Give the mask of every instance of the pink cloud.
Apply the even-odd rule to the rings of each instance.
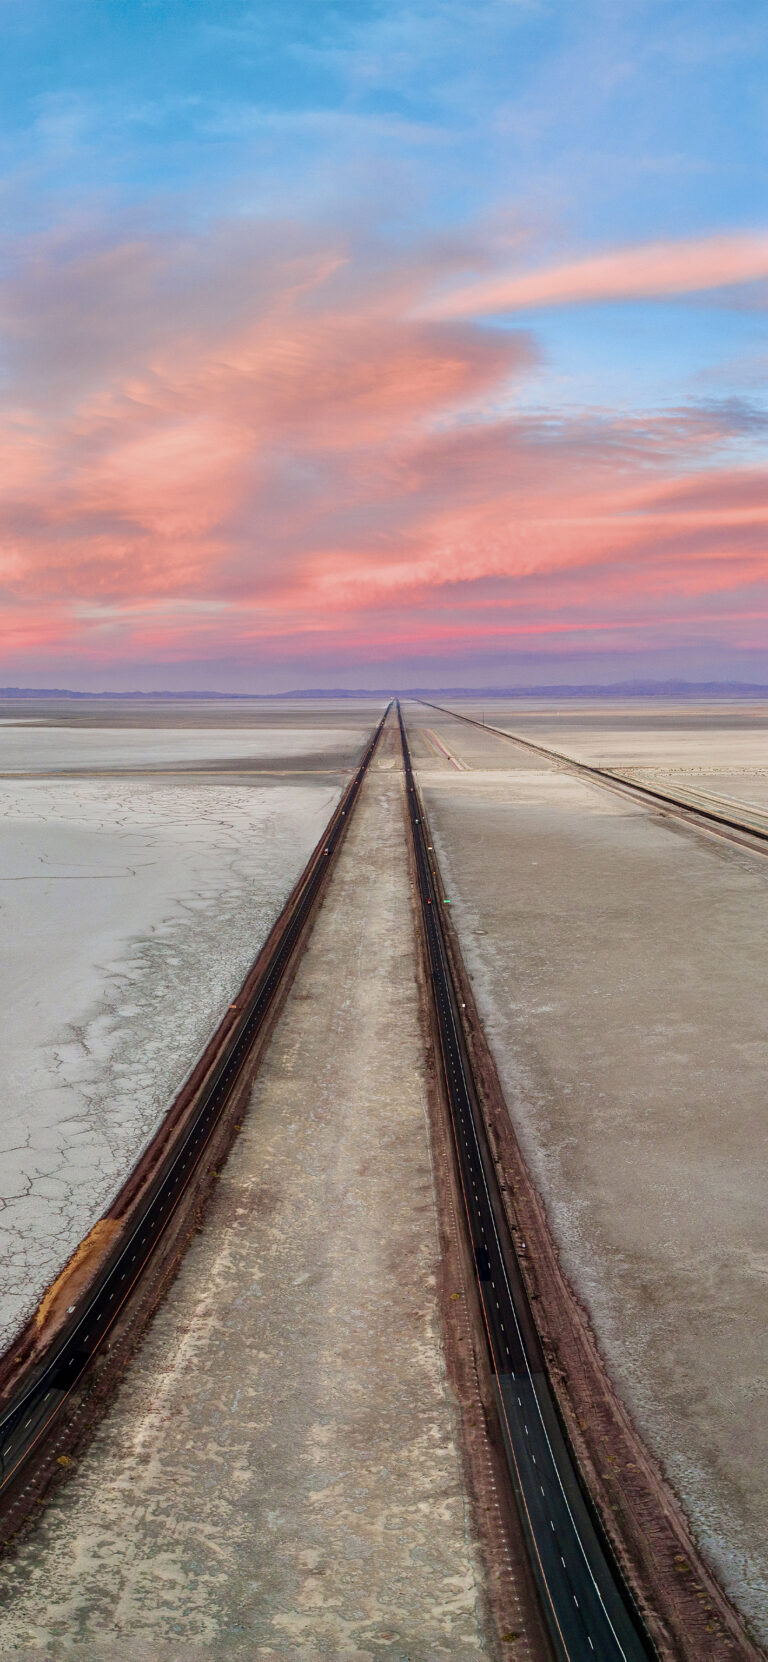
[[[424,309],[434,318],[446,318],[489,314],[549,306],[667,297],[755,282],[768,278],[768,232],[746,232],[715,235],[693,240],[660,242],[618,249],[582,259],[522,271],[474,283],[438,297]]]
[[[740,591],[766,589],[768,494],[759,470],[712,465],[726,432],[716,412],[677,411],[652,420],[585,416],[555,421],[517,413],[518,395],[537,353],[528,335],[417,317],[414,309],[433,280],[438,261],[377,263],[332,246],[306,247],[284,228],[252,238],[224,228],[200,251],[137,243],[87,259],[40,248],[26,308],[21,284],[4,298],[16,378],[0,418],[0,616],[6,660],[23,664],[37,652],[61,652],[95,663],[297,657],[469,648],[524,639],[594,638],[687,626],[694,617],[721,613],[725,627],[741,628]],[[96,292],[103,312],[81,379],[69,345],[83,335]],[[45,354],[51,359],[51,395],[46,397]],[[47,342],[43,352],[33,326],[38,316]]]

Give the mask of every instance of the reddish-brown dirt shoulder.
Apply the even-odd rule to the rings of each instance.
[[[453,968],[464,1001],[468,1043],[513,1236],[526,1242],[520,1259],[561,1413],[582,1473],[618,1561],[662,1657],[680,1662],[760,1662],[765,1653],[751,1640],[739,1616],[699,1554],[680,1504],[638,1434],[606,1371],[586,1313],[564,1273],[542,1202],[518,1143],[480,1019],[454,927],[447,915],[444,921]]]

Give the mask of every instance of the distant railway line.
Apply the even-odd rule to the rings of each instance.
[[[454,978],[441,915],[445,898],[412,767],[405,724],[398,704],[409,821],[417,878],[425,952],[467,1231],[470,1240],[510,1479],[557,1662],[647,1662],[655,1653],[580,1482],[575,1459],[565,1437],[501,1195],[461,1017],[461,1000]]]
[[[313,853],[242,988],[193,1075],[166,1119],[110,1210],[79,1251],[86,1254],[92,1237],[109,1241],[108,1249],[97,1257],[92,1278],[71,1293],[72,1303],[60,1297],[61,1316],[50,1323],[50,1311],[59,1283],[54,1284],[29,1325],[0,1360],[0,1541],[19,1528],[60,1466],[70,1464],[66,1450],[76,1440],[96,1369],[109,1366],[108,1354],[117,1331],[159,1257],[183,1205],[193,1206],[187,1236],[193,1227],[195,1195],[211,1175],[204,1160],[227,1152],[217,1137],[247,1074],[256,1041],[268,1030],[292,976],[334,860],[342,842],[386,717],[385,712]]]
[[[695,827],[755,851],[768,855],[768,814],[762,819],[758,810],[750,814],[748,805],[742,806],[706,793],[681,788],[679,794],[639,781],[620,771],[589,764],[511,732],[426,700],[418,700],[426,707],[519,746],[583,778]]]

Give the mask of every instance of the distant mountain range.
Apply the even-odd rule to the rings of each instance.
[[[581,698],[593,699],[623,697],[656,698],[724,698],[741,697],[768,698],[768,685],[736,681],[704,682],[634,680],[625,682],[583,685],[557,684],[526,687],[477,687],[339,688],[293,689],[277,693],[243,693],[196,690],[173,691],[164,689],[122,692],[86,692],[63,688],[0,687],[0,698],[23,700],[57,698],[97,701],[118,701],[141,700],[255,702],[310,699],[385,698],[470,698],[474,699]]]

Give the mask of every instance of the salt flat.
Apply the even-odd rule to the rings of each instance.
[[[768,860],[680,827],[491,735],[413,704],[405,707],[422,785],[456,923],[512,1116],[543,1197],[567,1272],[590,1313],[601,1349],[632,1413],[682,1499],[703,1549],[763,1641],[768,1640],[768,1339],[764,1314],[768,1269],[768,1138],[765,1103],[768,1062]],[[763,766],[768,732],[752,711],[657,711],[644,732],[635,710],[580,715],[572,705],[567,711],[506,712],[509,727],[560,750],[610,765],[696,766],[727,779],[729,795],[738,776],[721,772],[733,756],[741,768]],[[459,766],[429,748],[429,727]],[[485,719],[500,720],[489,703]]]
[[[509,732],[592,765],[627,772],[641,780],[681,786],[765,807],[768,803],[768,707],[763,702],[691,704],[685,702],[635,701],[628,703],[575,703],[555,711],[551,706],[488,702],[484,707],[462,703],[461,710]]]
[[[427,1113],[427,1091],[402,799],[403,783],[392,732],[388,752],[374,760],[319,916],[253,1090],[253,1098],[200,1230],[93,1442],[43,1513],[37,1530],[0,1564],[0,1653],[23,1662],[246,1662],[328,1658],[476,1662],[498,1655],[489,1627],[485,1578],[463,1473],[456,1398],[442,1348],[439,1290],[442,1274]],[[521,1637],[513,1652],[525,1662],[540,1652]]]
[[[0,783],[0,982],[5,1018],[0,1075],[0,1243],[0,1339],[6,1342],[127,1175],[251,963],[319,836],[376,716],[374,709],[352,726],[331,728],[307,710],[285,730],[238,731],[218,730],[179,728],[3,728],[0,734],[0,766],[38,775]],[[234,760],[233,771],[206,782],[172,769],[208,758]],[[286,761],[290,780],[242,775],[237,758]],[[110,770],[109,778],[75,777],[86,760]],[[157,778],[129,776],[137,762],[164,765]],[[70,777],[45,777],[46,766],[66,774]]]
[[[29,724],[4,724],[0,730],[0,774],[78,770],[84,768],[128,768],[194,764],[204,767],[207,762],[251,760],[257,768],[260,762],[280,759],[288,767],[311,754],[318,767],[328,766],[329,753],[333,753],[331,766],[345,750],[350,766],[359,748],[359,729],[335,729],[322,726],[247,730],[229,728],[137,729],[43,727]]]

